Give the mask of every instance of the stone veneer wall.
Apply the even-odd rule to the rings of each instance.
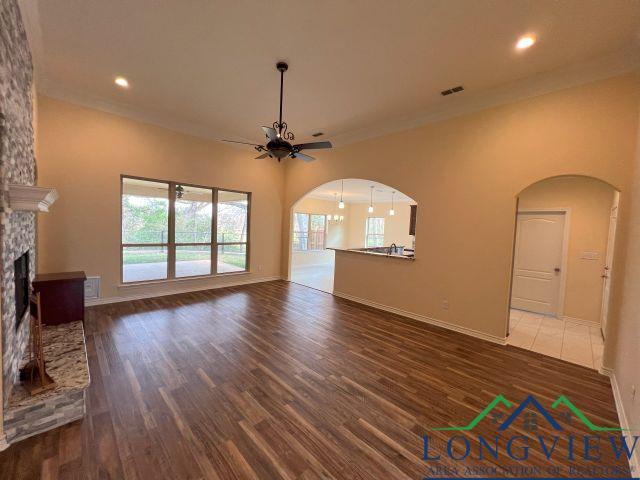
[[[26,251],[30,251],[30,272],[32,279],[35,273],[35,233],[36,225],[35,212],[11,212],[8,201],[8,187],[9,183],[34,185],[36,181],[36,170],[34,148],[32,83],[33,71],[31,55],[17,0],[0,0],[0,227],[0,255],[2,266],[0,277],[1,324],[3,348],[2,368],[3,382],[3,405],[6,405],[13,385],[17,380],[19,365],[28,340],[28,321],[23,321],[17,332],[15,326],[14,261]]]

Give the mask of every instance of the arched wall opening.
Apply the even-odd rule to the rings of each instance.
[[[600,369],[608,315],[620,192],[608,183],[593,177],[573,175],[546,178],[529,185],[517,195],[508,325],[508,343],[593,368]]]
[[[331,293],[333,288],[335,250],[354,250],[384,254],[413,255],[415,248],[415,221],[417,205],[413,199],[394,188],[383,183],[362,179],[346,178],[325,183],[308,192],[294,203],[290,211],[290,230],[288,251],[289,259],[288,280]]]

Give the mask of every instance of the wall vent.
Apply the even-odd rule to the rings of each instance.
[[[464,87],[462,86],[458,86],[442,91],[441,94],[443,96],[451,95],[451,94],[460,92],[464,90]]]
[[[84,289],[85,299],[96,299],[100,298],[100,289],[101,277],[95,276],[97,277],[87,277],[84,285]]]

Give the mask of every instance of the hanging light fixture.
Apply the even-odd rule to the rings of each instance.
[[[344,209],[345,207],[344,201],[343,200],[344,184],[344,180],[342,180],[341,183],[341,190],[340,201],[338,204],[338,208],[340,209]]]
[[[373,204],[373,193],[374,187],[373,185],[369,188],[371,188],[370,199],[370,204],[368,208],[368,213],[373,213],[374,209]]]
[[[395,191],[393,191],[392,194],[391,205],[391,209],[389,210],[389,214],[390,216],[394,216],[395,215],[394,204],[394,199]]]

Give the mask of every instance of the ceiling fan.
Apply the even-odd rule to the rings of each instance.
[[[225,142],[245,144],[253,146],[257,151],[261,153],[256,159],[260,159],[268,157],[275,158],[280,162],[282,158],[288,157],[293,158],[298,158],[304,161],[309,162],[315,160],[315,158],[300,152],[303,150],[333,148],[331,142],[327,141],[297,144],[290,143],[295,139],[293,132],[287,131],[288,127],[287,123],[282,121],[283,93],[283,80],[284,74],[288,69],[288,64],[284,62],[279,62],[275,65],[281,76],[280,87],[280,101],[279,120],[273,123],[272,127],[262,126],[267,141],[266,145],[260,145],[247,142],[241,142],[229,140],[222,140]]]

